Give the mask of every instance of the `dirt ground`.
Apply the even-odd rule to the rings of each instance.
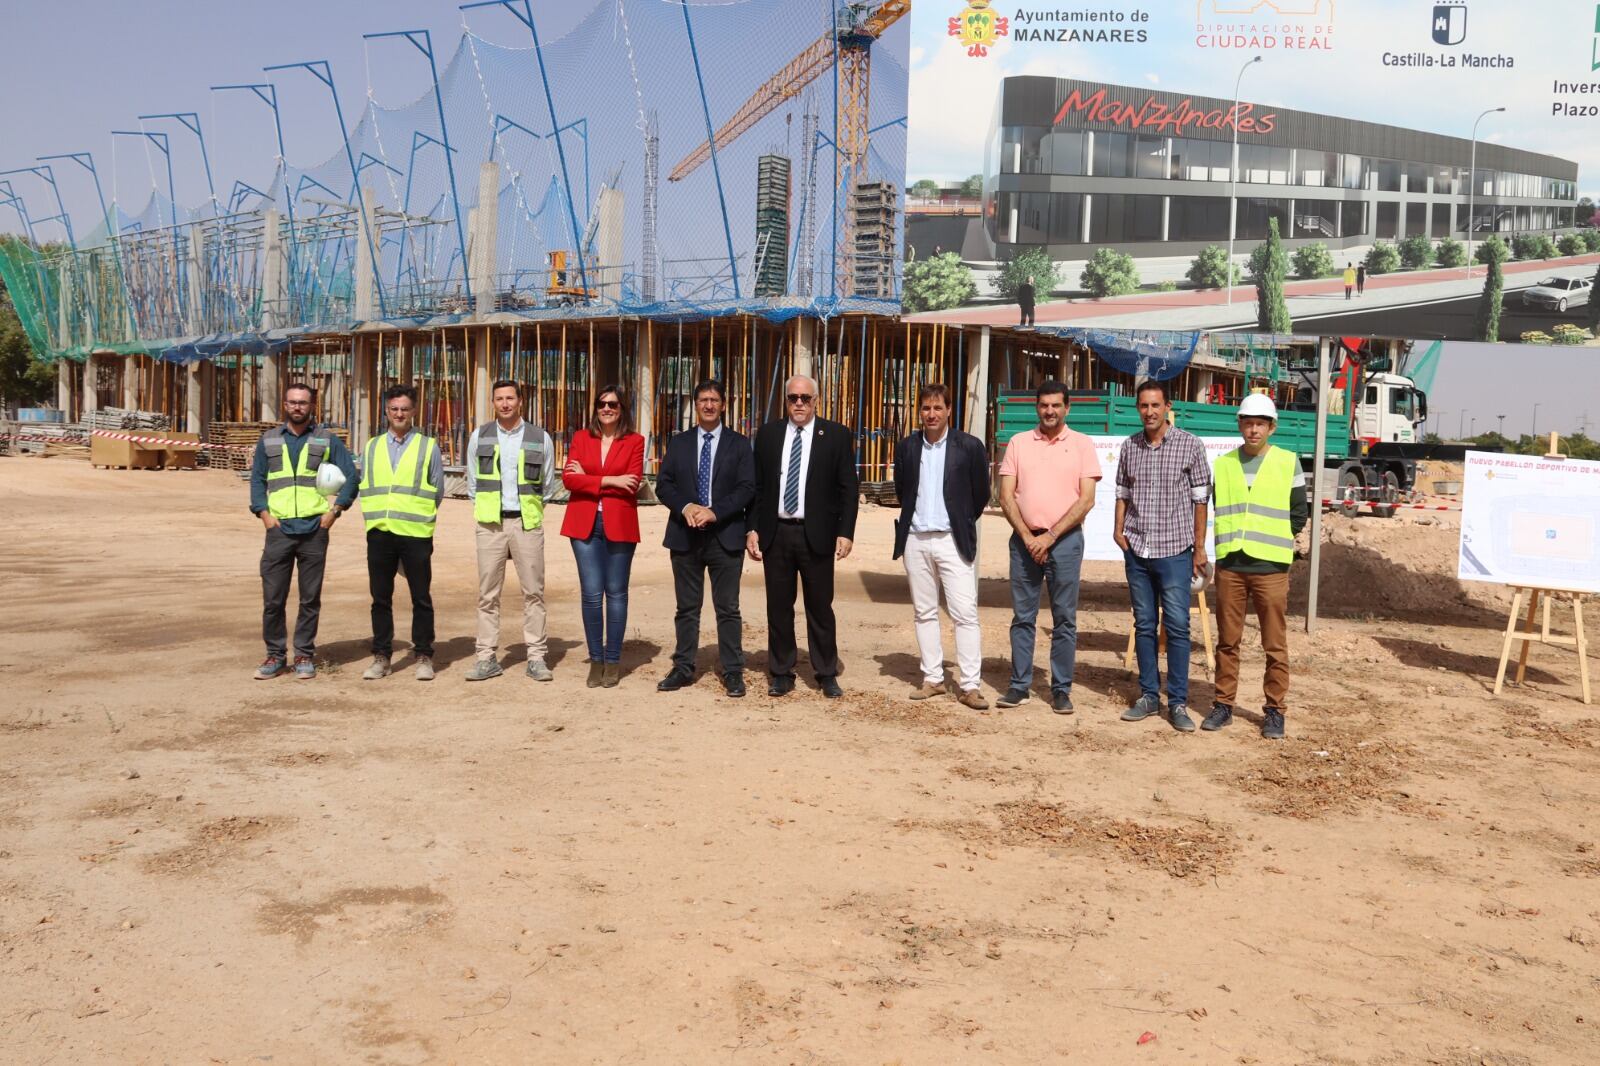
[[[1526,687],[1489,697],[1507,596],[1454,581],[1454,515],[1328,521],[1319,637],[1295,627],[1288,741],[1271,745],[1256,734],[1260,648],[1246,648],[1245,720],[1218,734],[1177,735],[1164,722],[1116,720],[1138,687],[1121,665],[1128,615],[1119,566],[1086,566],[1074,717],[1053,716],[1042,701],[984,714],[904,699],[917,673],[905,577],[890,557],[891,514],[864,507],[856,551],[838,572],[846,699],[826,702],[809,684],[781,701],[765,696],[760,568],[746,566],[744,601],[753,695],[730,701],[710,677],[673,696],[654,692],[670,655],[673,602],[659,508],[645,512],[621,687],[601,695],[586,689],[574,565],[560,537],[548,544],[553,685],[522,678],[520,648],[505,678],[468,686],[476,590],[468,504],[446,501],[435,560],[441,676],[361,682],[370,624],[358,516],[335,527],[322,619],[319,679],[257,682],[260,539],[242,480],[225,472],[105,472],[68,460],[0,458],[0,625],[0,1060],[9,1062],[1090,1063],[1546,1064],[1600,1062],[1600,711],[1580,704],[1571,653],[1535,649]],[[1005,684],[1008,616],[1001,520],[986,518],[981,553],[986,688]],[[1212,693],[1197,654],[1193,703],[1207,707]]]

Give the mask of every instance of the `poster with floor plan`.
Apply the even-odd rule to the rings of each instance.
[[[1600,592],[1600,462],[1469,451],[1466,461],[1458,568],[1459,579],[1584,592]]]

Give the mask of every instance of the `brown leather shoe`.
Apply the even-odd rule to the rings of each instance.
[[[591,661],[586,682],[586,687],[591,688],[596,688],[601,687],[603,678],[604,668],[601,662]]]
[[[621,675],[619,663],[608,663],[603,666],[600,686],[608,688],[617,686]]]
[[[926,700],[946,693],[946,687],[942,685],[930,684],[925,682],[909,693],[910,700]]]
[[[980,689],[972,688],[961,693],[957,701],[962,705],[975,710],[989,710],[989,703],[982,695]]]

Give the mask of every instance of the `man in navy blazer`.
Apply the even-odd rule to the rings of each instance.
[[[894,558],[903,558],[910,585],[923,680],[910,694],[911,700],[923,700],[950,691],[968,708],[983,710],[989,705],[980,692],[981,632],[978,619],[976,573],[977,523],[990,498],[989,458],[981,440],[950,426],[950,392],[944,384],[927,384],[919,390],[918,407],[923,429],[901,440],[895,452],[894,482],[902,514],[896,522]],[[940,589],[955,630],[957,686],[946,684],[939,619]]]
[[[669,437],[655,489],[669,516],[663,544],[670,551],[677,607],[675,618],[676,640],[672,671],[657,685],[659,691],[674,691],[694,683],[705,580],[709,572],[717,626],[720,673],[727,695],[740,698],[746,694],[739,594],[748,510],[755,492],[754,456],[749,439],[722,424],[726,395],[721,381],[705,380],[695,388],[696,428]]]

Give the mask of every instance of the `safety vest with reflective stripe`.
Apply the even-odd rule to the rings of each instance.
[[[478,428],[473,474],[475,499],[474,516],[477,522],[495,524],[502,522],[502,487],[497,422],[491,421]],[[533,423],[524,422],[521,447],[517,455],[518,469],[517,485],[522,524],[525,531],[541,528],[544,509],[542,492],[544,465],[548,460],[543,444],[544,431]]]
[[[396,464],[391,466],[386,433],[370,439],[366,446],[359,494],[366,530],[381,529],[402,536],[428,538],[433,536],[437,517],[437,486],[428,481],[427,474],[439,447],[434,439],[413,430]]]
[[[1290,501],[1294,478],[1299,469],[1299,458],[1290,451],[1269,445],[1251,482],[1247,485],[1238,448],[1219,457],[1214,468],[1216,507],[1214,516],[1215,550],[1219,560],[1234,552],[1242,552],[1252,558],[1289,565],[1294,559],[1294,540],[1290,517]]]
[[[284,429],[280,426],[265,433],[261,439],[267,462],[266,486],[268,511],[276,520],[318,516],[330,510],[330,500],[316,491],[316,471],[332,449],[333,435],[325,429],[314,429],[299,451],[297,464],[291,462]]]

